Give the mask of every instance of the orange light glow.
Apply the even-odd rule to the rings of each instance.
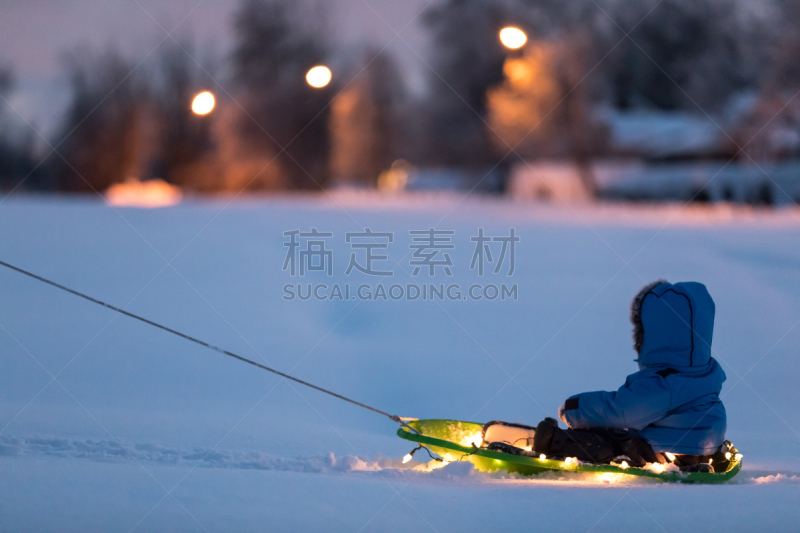
[[[462,438],[461,445],[469,447],[479,447],[483,444],[482,431],[478,431],[471,434],[467,435]]]
[[[152,208],[170,206],[179,203],[182,197],[182,193],[180,188],[159,179],[142,182],[134,178],[128,178],[122,183],[113,184],[107,191],[105,195],[108,203],[113,206]]]

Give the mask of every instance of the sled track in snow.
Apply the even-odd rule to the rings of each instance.
[[[245,452],[220,450],[208,448],[179,448],[147,443],[121,445],[114,440],[80,440],[60,438],[39,438],[0,436],[0,457],[43,457],[73,459],[85,459],[104,462],[127,463],[140,462],[161,465],[182,466],[197,466],[211,468],[244,469],[317,473],[363,471],[374,471],[389,467],[385,459],[382,465],[377,461],[364,461],[354,456],[336,458],[333,453],[323,456],[285,458],[254,451]]]
[[[132,463],[139,462],[156,465],[253,470],[324,474],[341,474],[352,473],[389,475],[393,477],[431,477],[441,479],[473,478],[477,480],[495,481],[509,479],[551,482],[558,480],[559,475],[544,475],[530,478],[493,474],[482,474],[471,469],[470,463],[454,463],[443,469],[430,472],[422,472],[403,467],[399,460],[387,458],[363,459],[350,455],[337,458],[332,454],[313,456],[281,457],[256,451],[235,451],[204,448],[180,448],[150,443],[128,444],[122,445],[112,440],[104,440],[7,436],[0,435],[0,459],[29,458],[55,458],[120,463]],[[800,484],[800,473],[793,472],[753,471],[742,471],[730,484],[768,484],[777,483]],[[631,480],[631,484],[651,484],[648,480]],[[582,481],[580,476],[572,475],[563,480]]]

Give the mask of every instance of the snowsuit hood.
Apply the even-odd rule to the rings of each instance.
[[[640,369],[663,366],[676,367],[702,367],[708,364],[711,358],[711,347],[715,310],[715,305],[705,286],[701,283],[693,282],[684,282],[673,284],[664,282],[650,289],[641,300],[640,316],[643,333],[643,341],[638,360]]]

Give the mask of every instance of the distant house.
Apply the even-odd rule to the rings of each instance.
[[[657,201],[723,201],[767,205],[783,205],[800,201],[800,130],[791,117],[800,115],[800,108],[786,111],[775,119],[764,110],[781,109],[776,102],[748,93],[733,98],[725,110],[715,117],[698,113],[672,112],[644,109],[629,111],[602,109],[597,111],[598,120],[606,125],[608,140],[606,157],[592,160],[587,167],[598,198]],[[582,201],[593,196],[584,185],[578,167],[572,162],[534,161],[517,164],[511,171],[508,190],[512,197],[550,199],[569,202]],[[747,144],[748,154],[742,154],[739,147]]]
[[[595,171],[601,185],[599,189],[601,197],[612,199],[638,200],[707,201],[713,202],[722,201],[760,205],[786,205],[800,201],[800,162],[767,163],[757,164],[742,162],[718,162],[692,162],[652,164],[630,163],[609,168],[599,165]]]
[[[609,138],[609,150],[612,157],[629,157],[651,161],[667,161],[729,158],[735,155],[735,147],[723,128],[726,126],[703,114],[677,111],[645,110],[621,111],[605,109],[598,113],[601,121],[606,124]]]

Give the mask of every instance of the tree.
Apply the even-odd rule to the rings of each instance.
[[[241,89],[246,116],[241,120],[244,134],[277,156],[277,163],[290,187],[297,189],[317,189],[328,184],[328,162],[329,148],[328,133],[329,103],[333,90],[331,86],[320,89],[310,87],[305,80],[306,72],[312,67],[323,63],[326,55],[324,32],[315,18],[316,12],[308,12],[305,24],[299,24],[299,11],[303,6],[284,0],[243,0],[234,22],[237,40],[233,57],[233,76]]]
[[[767,53],[760,54],[762,66],[758,89],[748,100],[752,103],[737,120],[736,129],[732,134],[737,145],[745,148],[745,153],[740,154],[741,160],[771,161],[800,158],[800,103],[796,95],[800,89],[800,65],[797,60],[800,49],[800,29],[796,23],[800,14],[800,3],[795,0],[776,0],[770,4],[772,8],[769,16],[761,20],[763,27],[761,32]]]
[[[45,183],[43,171],[34,164],[34,152],[33,133],[25,126],[18,123],[7,109],[5,103],[0,102],[0,188],[12,188],[24,179],[27,188],[41,188]],[[0,96],[4,102],[8,99],[13,90],[14,80],[11,67],[0,65]]]
[[[58,148],[66,161],[55,158],[57,184],[60,189],[71,191],[102,191],[115,182],[119,182],[130,176],[141,177],[140,159],[144,143],[153,142],[145,128],[147,120],[147,101],[145,89],[132,65],[116,52],[109,51],[99,56],[76,49],[67,59],[72,96],[60,129]]]
[[[731,95],[756,82],[756,68],[753,51],[760,45],[736,0],[703,1],[689,0],[664,0],[655,5],[653,0],[636,4],[620,4],[616,7],[609,6],[610,14],[620,25],[611,38],[620,38],[629,30],[631,35],[620,44],[609,59],[608,76],[611,88],[613,106],[622,109],[645,106],[668,110],[682,109],[697,112],[697,106],[710,112],[718,111]]]
[[[800,64],[797,60],[800,49],[800,27],[797,23],[800,12],[800,3],[796,0],[776,0],[776,11],[778,15],[770,20],[768,26],[771,31],[772,43],[771,52],[772,64],[767,74],[764,85],[768,85],[770,90],[795,89],[800,85]]]
[[[360,72],[346,89],[336,96],[331,107],[330,133],[331,137],[331,174],[337,181],[358,183],[375,186],[380,173],[388,168],[398,156],[398,132],[399,126],[398,104],[403,97],[402,79],[391,57],[371,49],[363,55],[363,59],[356,67]]]
[[[207,188],[213,181],[213,177],[200,175],[206,172],[205,164],[212,155],[214,149],[211,132],[211,125],[215,115],[199,116],[191,111],[191,102],[198,92],[214,87],[205,69],[194,60],[195,50],[191,43],[184,39],[181,44],[166,45],[162,48],[156,74],[157,86],[153,89],[155,102],[159,117],[159,126],[160,148],[158,173],[169,181],[185,187],[196,187],[202,182]],[[219,172],[211,164],[211,172]]]
[[[485,122],[488,90],[502,81],[505,52],[498,40],[498,32],[507,18],[501,3],[476,0],[446,0],[424,12],[423,22],[431,34],[433,43],[432,72],[430,76],[430,94],[426,103],[428,122],[429,151],[424,157],[429,163],[448,165],[483,166],[494,164],[497,160],[490,141]]]

